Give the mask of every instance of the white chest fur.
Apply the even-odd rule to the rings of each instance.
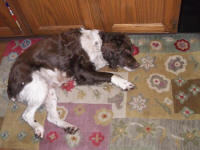
[[[88,55],[91,62],[95,64],[96,70],[97,70],[107,65],[108,64],[106,60],[103,57],[101,49],[102,43],[101,37],[99,35],[99,31],[97,30],[88,30],[82,29],[81,32],[82,34],[80,38],[81,45],[84,50]]]
[[[29,99],[34,99],[36,96],[38,100],[39,99],[43,97],[44,98],[46,92],[47,94],[48,90],[48,89],[55,88],[55,87],[59,87],[64,83],[65,83],[71,79],[69,78],[67,78],[66,73],[62,72],[57,69],[52,70],[43,68],[41,68],[41,69],[32,73],[32,81],[24,86],[23,90],[19,93],[19,95],[17,99],[20,101],[26,101]],[[32,94],[35,93],[37,94]]]

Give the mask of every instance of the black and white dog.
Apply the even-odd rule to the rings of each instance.
[[[67,81],[72,78],[74,79],[77,85],[92,85],[104,82],[109,82],[119,87],[124,90],[128,90],[134,88],[133,84],[122,78],[111,73],[105,72],[98,72],[99,69],[107,65],[108,65],[112,68],[121,67],[129,71],[133,71],[135,68],[139,67],[139,63],[133,58],[132,54],[134,50],[129,39],[125,34],[119,33],[107,33],[96,30],[76,29],[72,29],[61,34],[49,37],[40,41],[36,44],[32,46],[26,51],[18,57],[11,69],[9,76],[7,92],[10,99],[26,103],[27,107],[22,116],[25,121],[33,128],[36,135],[42,138],[44,133],[44,129],[43,126],[34,120],[35,111],[43,104],[46,106],[48,121],[55,124],[59,127],[64,128],[69,134],[73,134],[79,129],[71,124],[60,119],[57,110],[57,98],[55,88],[60,86]]]

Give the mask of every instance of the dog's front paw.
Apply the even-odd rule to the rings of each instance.
[[[123,90],[128,90],[136,88],[135,87],[135,85],[128,81],[118,76],[114,75],[113,75],[111,79],[111,82],[115,85],[119,87]]]
[[[129,82],[125,80],[126,81],[122,83],[121,88],[124,90],[130,90],[135,88],[135,85],[130,82]]]
[[[128,90],[134,89],[135,87],[135,85],[130,82],[126,81],[128,80],[123,80],[125,81],[121,81],[119,84],[119,87],[123,90],[127,91]]]
[[[74,135],[74,134],[80,129],[74,126],[70,126],[64,129],[66,133]]]
[[[34,129],[35,137],[40,138],[42,139],[44,135],[44,128],[40,125],[35,128]]]

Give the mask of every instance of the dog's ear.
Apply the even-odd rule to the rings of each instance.
[[[104,59],[107,59],[105,60],[109,63],[109,67],[113,69],[116,69],[118,64],[118,50],[116,44],[110,43],[104,43],[102,46],[102,50]]]
[[[77,29],[69,29],[68,31],[61,33],[61,36],[63,44],[66,44],[72,41],[80,40],[78,39],[81,34],[80,31],[82,29],[78,28],[75,28]]]
[[[109,43],[112,42],[110,43],[115,43],[118,48],[120,47],[123,42],[124,38],[125,38],[125,34],[118,32],[108,32],[100,31],[99,34],[103,42]]]
[[[105,41],[106,32],[103,31],[99,31],[99,34],[103,42]]]
[[[116,69],[117,68],[117,64],[118,60],[117,61],[116,54],[113,52],[111,51],[107,53],[108,55],[109,60],[108,58],[107,61],[109,63],[109,67],[113,69]]]

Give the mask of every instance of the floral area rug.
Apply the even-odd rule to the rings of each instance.
[[[7,85],[8,75],[11,67],[17,57],[33,44],[37,43],[41,39],[23,39],[25,40],[11,41],[8,45],[1,63],[0,77],[0,87],[1,85],[0,94],[1,94],[0,105],[2,109],[0,109],[0,116],[5,118],[4,119],[0,132],[0,148],[13,149],[40,150],[50,150],[78,149],[84,150],[95,149],[100,150],[105,149],[109,149],[110,131],[111,122],[113,117],[125,117],[125,110],[126,102],[125,104],[126,93],[121,91],[121,90],[108,84],[104,84],[97,86],[84,86],[74,87],[74,81],[70,81],[62,86],[63,87],[57,89],[58,99],[59,97],[59,103],[57,108],[61,119],[65,120],[79,127],[80,131],[74,136],[66,135],[63,129],[61,129],[49,123],[45,120],[46,114],[43,106],[37,111],[36,118],[45,128],[44,140],[37,139],[34,135],[33,130],[22,120],[21,116],[26,106],[17,102],[15,103],[8,100],[6,89]],[[116,72],[125,78],[128,79],[128,72]],[[116,97],[118,102],[116,104],[115,102]],[[118,110],[115,108],[121,108]]]
[[[101,150],[105,150],[109,148],[110,134],[110,125],[112,118],[112,114],[111,105],[105,104],[101,104],[97,105],[93,104],[84,104],[60,103],[57,109],[60,113],[60,117],[64,120],[66,120],[73,124],[77,125],[78,126],[80,130],[74,135],[70,135],[65,133],[64,130],[56,127],[52,124],[47,121],[45,123],[45,138],[40,143],[40,147],[39,145],[40,150],[62,150],[69,149],[84,150],[82,149],[89,150],[94,150],[92,149]]]
[[[180,120],[158,119],[143,119],[127,118],[125,119],[114,119],[112,122],[112,127],[111,134],[112,132],[112,137],[110,141],[110,150],[199,150],[199,146],[200,142],[199,138],[200,134],[199,126],[200,122],[199,120],[195,120],[191,121],[187,120]]]
[[[137,57],[141,64],[141,68],[129,74],[129,80],[134,82],[138,89],[128,92],[127,98],[126,117],[151,118],[183,119],[199,119],[200,117],[198,109],[199,109],[199,102],[200,101],[196,100],[200,92],[198,81],[200,77],[200,63],[200,34],[185,34],[187,35],[179,34],[176,35],[172,35],[167,37],[163,35],[158,36],[154,35],[145,40],[144,38],[142,41],[142,36],[135,36],[141,40],[135,41],[140,47],[140,53]]]
[[[139,53],[135,57],[142,66],[138,69],[129,73],[119,69],[115,73],[136,84],[137,88],[131,91],[124,92],[117,88],[108,84],[104,84],[97,86],[74,86],[74,82],[70,81],[57,89],[57,93],[59,100],[58,110],[61,118],[70,122],[80,127],[80,132],[72,136],[64,134],[64,131],[49,123],[45,119],[45,112],[43,106],[39,109],[36,117],[45,127],[45,135],[42,141],[34,137],[32,129],[21,119],[21,114],[24,109],[24,105],[16,103],[9,102],[6,93],[6,87],[9,70],[12,64],[15,60],[26,48],[35,43],[41,39],[28,39],[16,41],[11,41],[8,45],[0,66],[0,84],[1,88],[0,92],[1,96],[0,101],[0,115],[5,117],[0,133],[0,148],[17,149],[32,149],[36,150],[57,149],[62,150],[69,149],[93,150],[97,149],[106,150],[166,150],[170,149],[177,150],[198,150],[200,142],[200,113],[199,108],[200,104],[199,100],[200,90],[200,34],[155,34],[153,35],[130,35],[130,37],[135,49],[139,49]],[[110,71],[107,67],[102,71]]]

